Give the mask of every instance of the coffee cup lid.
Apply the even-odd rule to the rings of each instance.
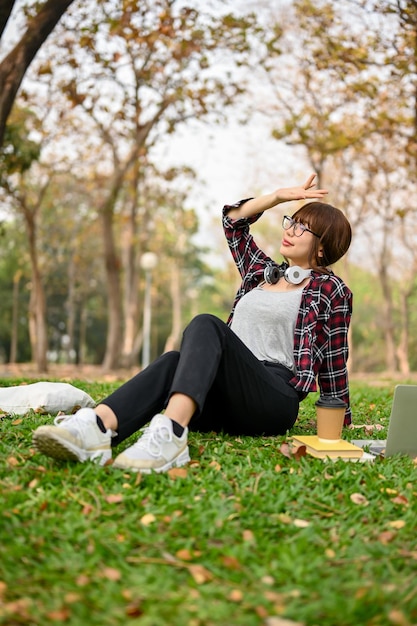
[[[341,399],[337,397],[331,396],[322,395],[316,402],[316,406],[326,407],[333,408],[341,408],[346,407],[346,403]]]

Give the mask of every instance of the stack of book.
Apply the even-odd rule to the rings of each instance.
[[[318,458],[325,458],[360,459],[364,454],[364,450],[361,448],[349,442],[342,439],[337,442],[326,442],[320,441],[316,435],[308,435],[304,436],[293,436],[292,439],[293,445],[297,446],[306,445],[306,453]]]

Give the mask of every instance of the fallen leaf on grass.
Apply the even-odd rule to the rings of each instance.
[[[190,550],[186,549],[181,549],[176,552],[176,557],[182,560],[188,561],[193,559],[193,556]]]
[[[366,433],[372,433],[372,431],[379,431],[383,430],[384,426],[380,424],[376,423],[378,424],[351,424],[347,427],[350,429],[357,429],[364,428]]]
[[[386,545],[392,541],[396,536],[396,532],[392,530],[385,530],[380,533],[377,538],[383,545]]]
[[[289,444],[285,442],[286,443],[282,443],[279,449],[279,450],[281,453],[282,454],[288,458],[291,458],[291,450]]]
[[[18,616],[20,623],[25,623],[21,620],[25,620],[28,624],[30,619],[29,611],[28,611],[31,605],[31,601],[27,598],[21,598],[7,603],[2,606],[2,611],[1,615],[14,615]]]
[[[247,529],[242,532],[243,541],[253,543],[251,542],[255,542],[255,538],[254,533],[250,530]]]
[[[402,611],[397,609],[391,609],[393,610],[389,611],[388,617],[391,623],[395,625],[396,626],[410,626],[410,621]]]
[[[106,496],[105,500],[110,504],[115,503],[119,503],[123,501],[123,495],[121,494],[109,494],[111,495]]]
[[[357,504],[366,506],[370,503],[369,502],[366,497],[359,493],[352,493],[350,497],[351,501],[355,504]]]
[[[231,555],[225,555],[221,557],[222,562],[225,567],[231,570],[239,570],[243,569],[241,564],[237,558]]]
[[[208,581],[212,580],[213,576],[211,572],[203,566],[198,564],[191,564],[187,566],[190,573],[194,579],[197,584],[202,584]]]
[[[293,458],[297,460],[307,455],[305,444],[298,444],[283,442],[280,447],[279,450],[282,454],[288,458]]]
[[[291,620],[279,617],[271,616],[265,620],[265,626],[305,626],[305,624],[300,622],[296,622]]]
[[[305,528],[309,526],[310,524],[311,523],[306,520],[300,519],[294,519],[293,522],[294,526],[298,527],[299,528]]]
[[[114,568],[109,567],[105,567],[100,573],[101,577],[105,578],[112,581],[117,581],[121,579],[121,572],[118,570]]]
[[[143,557],[129,556],[125,559],[128,563],[143,564],[151,564],[168,565],[181,568],[188,570],[196,583],[201,584],[213,580],[214,576],[207,568],[200,564],[191,564],[177,559],[168,553],[164,553],[163,558],[153,557]]]
[[[187,469],[182,467],[178,468],[179,467],[175,467],[170,469],[169,469],[167,473],[169,477],[170,478],[174,480],[180,478],[186,478],[188,474]]]
[[[228,599],[233,602],[235,602],[237,603],[242,601],[243,599],[243,594],[241,590],[237,589],[233,589],[229,594]]]
[[[389,526],[396,529],[400,529],[404,527],[406,524],[407,523],[403,520],[395,520],[388,523]]]
[[[126,608],[125,612],[128,617],[141,617],[143,614],[143,610],[141,607],[141,602],[142,601],[138,600],[129,604]]]
[[[403,506],[408,506],[409,502],[407,498],[406,497],[401,495],[398,495],[390,500],[396,504],[405,505]]]
[[[19,461],[14,457],[10,456],[12,457],[8,457],[7,462],[9,466],[15,467],[19,465]]]
[[[12,420],[12,425],[15,426],[15,425],[19,425],[24,421],[20,418],[18,419],[17,419],[13,421]]]
[[[144,526],[148,526],[156,520],[156,517],[151,513],[146,513],[140,520],[140,521]]]
[[[47,613],[48,618],[52,621],[55,622],[61,622],[68,621],[71,615],[70,611],[67,607],[63,607],[63,608]]]

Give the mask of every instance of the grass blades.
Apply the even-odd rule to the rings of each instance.
[[[54,461],[34,452],[31,441],[31,430],[53,418],[31,412],[22,417],[5,416],[0,419],[0,624],[8,625],[131,626],[286,626],[290,624],[310,626],[410,626],[417,623],[416,463],[407,457],[396,457],[371,463],[327,462],[309,457],[296,458],[285,455],[285,437],[269,438],[232,437],[216,434],[190,434],[191,465],[160,475],[139,476],[109,467]],[[345,438],[385,437],[394,385],[381,388],[354,383],[351,390],[355,422],[368,426],[345,434]],[[301,414],[292,434],[314,433],[314,393],[302,403]],[[118,384],[71,382],[99,400]],[[383,430],[369,432],[378,423]],[[135,439],[119,445],[120,451]],[[8,379],[2,385],[18,384]]]

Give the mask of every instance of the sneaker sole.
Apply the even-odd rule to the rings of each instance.
[[[55,437],[49,433],[44,433],[40,432],[33,435],[33,442],[34,446],[38,452],[58,460],[63,460],[83,462],[90,460],[98,462],[103,466],[107,461],[111,459],[111,450],[100,450],[92,452],[87,451],[74,446],[69,442]]]
[[[113,467],[129,471],[137,472],[145,474],[157,473],[161,473],[165,472],[174,467],[179,467],[186,464],[191,461],[190,457],[188,447],[174,459],[164,465],[159,467],[149,468],[142,468],[132,465],[124,464],[122,460],[121,464],[117,462],[117,457],[113,464]]]

